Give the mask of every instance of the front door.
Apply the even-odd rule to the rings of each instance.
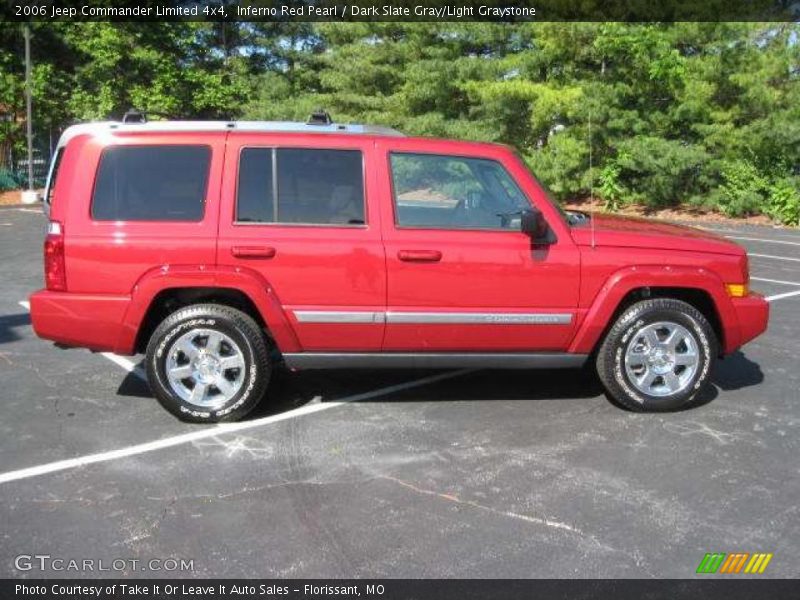
[[[375,197],[374,169],[370,169],[370,141],[364,138],[343,141],[341,137],[285,135],[232,132],[228,138],[220,220],[218,263],[256,270],[264,277],[282,305],[303,349],[307,351],[349,350],[354,351],[375,351],[380,349],[383,336],[386,290],[385,261]]]
[[[565,231],[550,245],[533,247],[530,236],[520,231],[520,211],[531,208],[530,197],[504,166],[514,156],[500,148],[494,156],[465,143],[440,154],[418,153],[401,141],[387,141],[380,146],[381,164],[392,186],[382,194],[386,199],[383,215],[387,268],[387,304],[384,351],[563,351],[574,332],[579,280],[579,251]],[[532,177],[525,185],[533,186]]]

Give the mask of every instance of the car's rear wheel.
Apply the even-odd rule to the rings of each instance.
[[[708,380],[717,352],[717,342],[713,329],[703,314],[688,303],[673,298],[656,298],[635,303],[622,313],[606,336],[597,354],[597,372],[609,395],[625,407],[638,411],[666,411],[679,409],[692,402]]]
[[[265,336],[255,321],[243,312],[226,306],[211,304],[197,304],[180,309],[165,319],[154,332],[149,342],[146,357],[146,369],[151,389],[160,403],[168,410],[183,420],[194,422],[232,421],[242,418],[254,408],[266,391],[271,372],[271,366]]]

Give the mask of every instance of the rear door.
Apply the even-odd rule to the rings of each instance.
[[[546,203],[542,190],[515,156],[504,148],[447,142],[425,142],[398,139],[379,142],[381,172],[388,186],[384,194],[383,217],[388,279],[385,351],[525,351],[564,350],[575,328],[581,256],[552,205],[540,206],[556,235],[553,244],[533,247],[530,237],[520,231],[520,212],[535,205],[531,201],[537,194]]]
[[[266,279],[282,305],[304,351],[374,351],[380,349],[384,331],[383,315],[386,298],[385,260],[380,231],[380,216],[376,206],[374,169],[371,138],[354,136],[304,135],[283,135],[234,132],[229,135],[224,174],[218,249],[218,263],[257,271]]]

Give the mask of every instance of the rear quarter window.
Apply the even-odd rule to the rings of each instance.
[[[91,207],[92,219],[103,221],[202,221],[211,155],[211,148],[207,146],[171,145],[154,145],[150,146],[112,146],[105,149],[102,154],[96,178]]]

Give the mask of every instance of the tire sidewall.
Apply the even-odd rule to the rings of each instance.
[[[687,312],[679,309],[673,309],[650,307],[642,307],[640,311],[634,310],[620,323],[621,326],[611,350],[612,354],[610,362],[613,380],[619,391],[645,410],[669,410],[677,408],[690,401],[706,383],[710,375],[716,350],[715,340],[711,336],[708,328]],[[660,321],[674,322],[683,326],[693,335],[698,348],[699,362],[698,367],[689,386],[677,394],[666,396],[653,396],[642,392],[636,388],[630,380],[624,362],[625,355],[635,333],[645,326]]]
[[[264,385],[259,385],[263,369],[268,369],[267,365],[260,365],[256,357],[252,343],[246,334],[229,318],[219,315],[207,314],[174,319],[169,319],[158,328],[153,337],[154,346],[147,356],[147,369],[151,384],[161,389],[157,396],[163,405],[174,414],[182,419],[200,422],[213,422],[232,417],[237,414],[247,412],[252,405],[260,399],[259,390],[263,390]],[[171,389],[166,373],[166,364],[170,348],[176,339],[194,329],[212,329],[228,335],[239,347],[245,360],[245,379],[239,391],[226,404],[213,409],[203,409],[184,400]]]

